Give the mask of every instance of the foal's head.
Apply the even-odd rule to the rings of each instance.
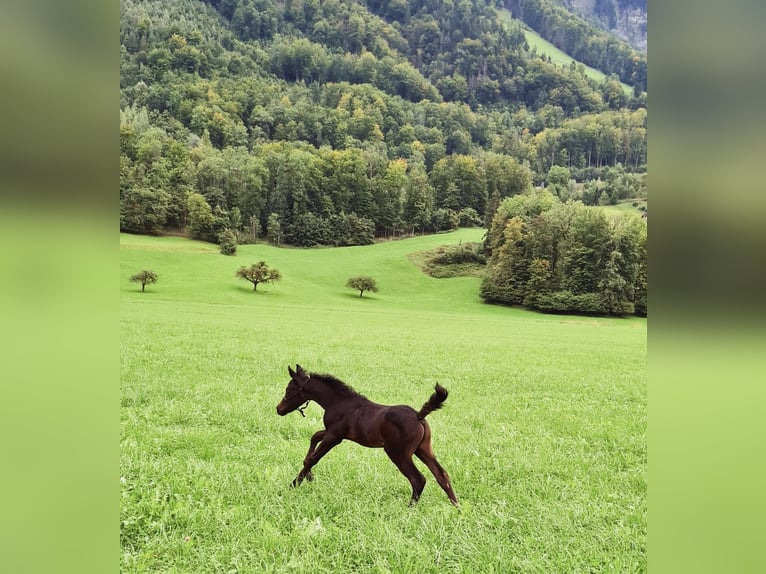
[[[307,403],[309,399],[305,396],[303,391],[310,378],[300,365],[296,365],[296,371],[293,371],[288,365],[288,371],[291,378],[286,388],[284,397],[276,407],[277,412],[281,417],[299,408],[302,404]]]

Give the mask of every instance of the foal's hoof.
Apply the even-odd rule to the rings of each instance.
[[[291,488],[296,488],[300,483],[298,479],[298,477],[291,482]]]
[[[305,480],[309,481],[313,481],[314,479],[312,472],[310,472],[305,476]]]

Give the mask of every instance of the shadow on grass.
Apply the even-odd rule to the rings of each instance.
[[[366,300],[376,300],[377,298],[366,293],[361,297],[360,297],[358,293],[354,294],[352,293],[344,292],[343,297],[347,299]]]
[[[273,292],[268,289],[264,289],[262,286],[255,290],[251,287],[243,285],[231,285],[228,290],[239,293],[247,293],[251,294],[255,296],[268,295],[282,295],[278,290]]]

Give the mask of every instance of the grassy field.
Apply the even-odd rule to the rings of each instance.
[[[646,571],[646,320],[544,315],[480,303],[477,277],[437,279],[425,275],[406,257],[413,252],[482,238],[483,230],[462,231],[361,247],[310,250],[280,249],[264,245],[240,246],[236,257],[223,257],[213,245],[176,238],[121,237],[121,572],[137,572],[399,572],[403,573],[634,572]],[[287,487],[300,468],[311,434],[322,427],[322,410],[312,402],[305,415],[276,416],[275,408],[288,381],[286,366],[298,362],[309,370],[336,375],[376,402],[410,404],[419,409],[438,381],[451,391],[444,409],[429,415],[436,455],[449,473],[463,509],[455,509],[424,467],[428,483],[418,506],[408,507],[410,486],[383,452],[344,441],[314,468],[315,480],[294,490]],[[283,281],[257,288],[234,277],[237,267],[262,260],[282,271]],[[363,296],[343,286],[348,276],[366,273],[376,278],[381,291]],[[160,281],[143,292],[127,278],[142,269],[157,271]]]
[[[619,214],[628,213],[634,213],[639,215],[643,213],[641,209],[643,207],[645,211],[647,207],[647,200],[639,198],[631,198],[623,200],[614,205],[605,205],[601,207],[609,213]]]

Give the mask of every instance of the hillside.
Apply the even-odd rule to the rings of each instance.
[[[578,62],[562,51],[531,29],[527,29],[525,32],[526,39],[531,49],[536,50],[538,54],[549,56],[553,64],[562,65],[572,65],[572,61],[575,65],[583,66],[584,72],[587,76],[600,82],[606,81],[609,77],[602,72]],[[627,84],[621,83],[623,90],[628,97],[633,93],[633,88]]]
[[[643,1],[643,15],[640,9],[643,0],[553,0],[505,0],[505,6],[517,17],[554,45],[576,59],[607,74],[615,74],[620,80],[633,86],[636,95],[646,89],[647,73],[646,42],[646,7]],[[624,8],[618,21],[616,7],[619,3]],[[630,38],[632,44],[620,38]],[[619,33],[618,27],[625,32]]]
[[[552,167],[564,167],[576,182],[621,180],[646,170],[646,95],[637,84],[629,95],[613,75],[597,81],[574,62],[561,66],[529,46],[521,23],[498,16],[497,9],[477,0],[451,4],[418,0],[361,3],[354,0],[303,1],[233,0],[202,2],[195,0],[124,0],[121,4],[121,75],[120,168],[121,230],[142,234],[184,229],[193,237],[216,243],[227,230],[241,243],[264,237],[277,243],[350,245],[370,243],[374,239],[488,223],[500,199],[546,183]],[[603,197],[614,202],[646,189],[639,183],[611,189]]]

